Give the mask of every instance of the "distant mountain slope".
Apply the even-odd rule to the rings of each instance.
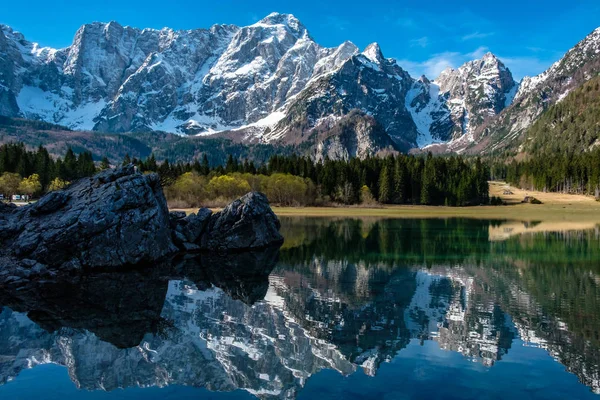
[[[488,153],[509,148],[514,148],[523,142],[523,134],[540,115],[547,109],[563,99],[574,89],[600,74],[600,27],[592,32],[546,71],[534,78],[524,78],[512,104],[497,117],[493,119],[477,133],[477,144],[470,151],[476,153],[484,152]]]
[[[547,109],[539,118],[524,134],[524,142],[520,150],[530,153],[537,154],[552,153],[556,154],[577,153],[588,151],[600,145],[600,77],[596,77],[569,93],[566,97]]]
[[[225,138],[185,137],[169,133],[157,132],[117,134],[70,130],[65,127],[44,122],[9,118],[0,116],[0,144],[15,142],[23,142],[30,148],[35,148],[41,145],[47,148],[51,155],[63,157],[69,146],[77,153],[84,151],[90,151],[97,162],[106,156],[112,164],[119,165],[127,154],[132,158],[145,158],[152,154],[160,161],[168,159],[172,162],[179,161],[190,162],[201,157],[206,154],[211,165],[223,164],[230,154],[239,159],[247,158],[256,162],[263,163],[274,153],[286,155],[292,152],[293,148],[261,144],[252,144],[244,145]]]

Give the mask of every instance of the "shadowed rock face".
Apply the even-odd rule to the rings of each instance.
[[[283,244],[283,238],[279,232],[280,223],[277,217],[270,208],[268,200],[264,194],[257,192],[251,192],[232,203],[223,210],[213,214],[211,210],[204,208],[200,209],[197,214],[191,214],[187,216],[182,212],[170,212],[170,218],[173,237],[173,242],[183,251],[193,251],[204,250],[221,252],[228,251],[239,251],[265,248],[269,246]]]
[[[35,204],[15,210],[7,216],[7,228],[1,232],[5,253],[20,260],[26,260],[25,265],[38,263],[51,268],[112,267],[156,260],[177,250],[171,241],[168,229],[168,209],[157,174],[143,175],[135,172],[132,165],[120,169],[107,171],[90,178],[82,179],[63,191],[51,192]]]
[[[284,241],[278,230],[280,225],[265,196],[259,193],[250,193],[234,202],[224,210],[214,214],[208,209],[201,209],[198,213],[187,216],[169,212],[157,174],[141,175],[131,165],[119,169],[106,171],[91,178],[82,179],[63,191],[52,192],[33,205],[17,208],[2,204],[0,210],[0,281],[23,279],[52,273],[57,270],[66,271],[80,271],[84,269],[110,269],[139,264],[156,262],[180,251],[244,251],[280,244]]]
[[[206,234],[202,235],[201,248],[208,250],[238,250],[262,248],[272,244],[283,244],[283,237],[279,234],[280,222],[271,209],[265,195],[257,192],[251,192],[232,203],[223,210],[212,215],[209,221]]]
[[[189,255],[165,260],[148,269],[145,264],[123,271],[81,273],[72,276],[61,274],[42,280],[0,282],[0,304],[18,312],[26,312],[28,317],[46,331],[52,333],[64,327],[92,332],[100,339],[120,348],[130,348],[138,345],[147,333],[157,334],[168,323],[161,316],[170,280],[188,279],[203,290],[216,286],[235,299],[251,305],[265,297],[269,284],[268,277],[278,260],[279,250],[276,246],[261,250],[231,255]]]

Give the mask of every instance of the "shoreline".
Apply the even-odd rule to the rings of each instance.
[[[376,208],[352,207],[284,207],[272,206],[273,210],[278,217],[311,217],[334,218],[396,218],[400,219],[421,218],[440,218],[444,219],[453,218],[487,219],[529,221],[580,222],[600,225],[600,206],[576,206],[517,204],[516,205],[494,206],[455,207],[433,206],[415,206],[409,205],[387,206]],[[190,214],[198,209],[188,209],[174,208],[169,211],[183,211]],[[216,207],[213,211],[220,211]]]
[[[564,206],[552,205],[546,206],[542,205],[521,204],[517,205],[462,207],[464,208],[450,207],[422,206],[389,206],[381,208],[373,208],[309,207],[303,208],[281,207],[272,207],[276,215],[280,217],[315,217],[380,218],[440,218],[444,219],[453,218],[488,219],[530,221],[578,222],[583,222],[595,224],[600,224],[600,207],[578,207],[568,208]]]
[[[273,210],[278,217],[313,217],[336,218],[460,218],[523,221],[532,222],[536,221],[585,224],[593,227],[600,224],[600,202],[589,196],[572,194],[550,193],[523,190],[511,187],[502,182],[490,182],[490,196],[500,197],[507,204],[500,206],[481,206],[459,207],[411,205],[383,205],[376,207],[345,206],[299,207],[286,207],[272,206]],[[526,204],[521,202],[525,196],[532,196],[541,200],[544,204]],[[198,209],[189,209],[173,208],[172,211],[196,212]],[[506,195],[502,194],[507,187],[514,194]]]

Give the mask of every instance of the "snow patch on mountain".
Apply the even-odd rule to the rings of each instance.
[[[36,119],[49,120],[74,129],[81,130],[92,130],[94,126],[93,120],[106,105],[105,101],[101,99],[96,102],[91,102],[85,103],[77,107],[69,100],[55,93],[44,91],[38,87],[28,86],[24,86],[19,93],[16,99],[20,109],[27,118]],[[56,113],[60,113],[58,117]]]
[[[433,131],[433,125],[440,119],[439,115],[436,119],[435,114],[440,112],[443,108],[444,104],[444,100],[439,96],[440,92],[439,84],[431,83],[425,85],[420,82],[416,82],[411,90],[409,90],[406,97],[406,106],[412,117],[416,125],[419,134],[417,138],[417,146],[421,148],[425,147],[434,143],[438,143],[444,141],[434,137]],[[428,90],[428,101],[423,103],[417,100],[417,96],[423,95],[423,90]],[[447,119],[449,115],[446,112],[442,119]]]

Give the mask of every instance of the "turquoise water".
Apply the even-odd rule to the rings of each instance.
[[[178,271],[156,277],[148,273],[104,274],[84,279],[71,286],[51,284],[37,292],[35,300],[6,300],[0,316],[0,399],[134,399],[237,398],[360,399],[596,399],[600,390],[600,230],[531,232],[544,226],[507,221],[445,220],[314,219],[292,218],[282,220],[282,232],[287,240],[278,255],[243,259],[233,272],[222,265],[215,265],[216,272]]]

